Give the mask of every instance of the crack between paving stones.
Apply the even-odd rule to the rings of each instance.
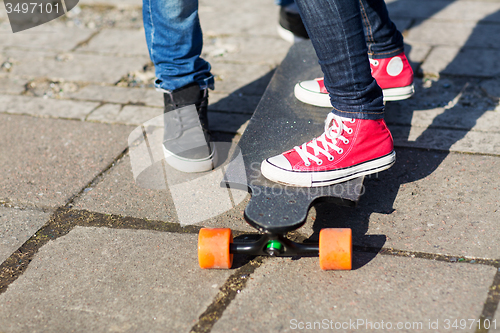
[[[208,333],[222,316],[224,312],[237,295],[245,288],[248,281],[251,276],[255,271],[259,267],[263,264],[266,258],[264,257],[257,257],[238,269],[229,277],[221,288],[211,304],[207,308],[204,313],[201,314],[197,323],[191,328],[190,333]]]
[[[489,332],[489,328],[491,328],[493,319],[498,307],[500,300],[500,267],[496,273],[492,284],[489,289],[488,295],[483,307],[483,309],[475,333],[484,333]]]

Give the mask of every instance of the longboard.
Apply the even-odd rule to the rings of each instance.
[[[363,176],[346,182],[328,186],[308,188],[287,186],[267,180],[260,172],[260,164],[266,158],[277,155],[322,134],[324,129],[324,122],[329,110],[305,104],[297,100],[293,94],[294,85],[300,81],[322,76],[311,42],[307,41],[295,44],[275,72],[239,143],[240,152],[244,162],[244,168],[236,163],[229,163],[226,169],[224,182],[228,187],[246,189],[252,194],[244,213],[245,220],[253,227],[262,233],[261,238],[253,243],[239,243],[232,240],[230,229],[220,228],[211,229],[205,228],[200,231],[198,249],[199,261],[201,268],[231,268],[233,254],[239,253],[276,256],[319,255],[321,269],[351,269],[352,242],[350,229],[331,228],[320,230],[319,244],[303,243],[296,243],[285,237],[286,233],[304,226],[310,208],[319,201],[328,201],[338,205],[355,206],[363,192]]]

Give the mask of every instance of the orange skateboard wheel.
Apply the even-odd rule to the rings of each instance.
[[[348,228],[328,228],[320,230],[319,241],[319,254],[320,268],[323,270],[351,270],[352,266],[352,231]]]
[[[233,256],[230,252],[230,245],[233,241],[231,229],[227,228],[202,228],[199,233],[198,242],[198,256],[199,264],[202,269],[207,269],[211,268],[220,269],[228,269],[232,267]]]

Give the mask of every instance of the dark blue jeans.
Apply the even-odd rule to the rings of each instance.
[[[362,119],[378,119],[383,118],[384,108],[382,91],[371,75],[370,63],[367,54],[375,58],[385,58],[393,56],[403,51],[403,38],[389,18],[384,0],[296,0],[303,21],[314,47],[325,78],[325,86],[328,90],[333,107],[332,112],[340,116]]]

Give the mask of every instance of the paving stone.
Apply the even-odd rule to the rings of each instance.
[[[142,1],[140,0],[80,0],[80,5],[85,6],[97,6],[101,5],[102,6],[110,6],[110,5],[114,6],[118,8],[141,7],[142,5]]]
[[[124,106],[112,104],[105,104],[90,114],[87,120],[101,122],[131,125],[140,125],[157,116],[163,114],[163,109],[158,108],[135,106]]]
[[[253,36],[221,36],[205,38],[204,43],[202,57],[211,62],[214,60],[246,64],[256,64],[276,66],[279,65],[287,53],[291,44],[278,37],[260,37],[252,35]]]
[[[17,249],[47,222],[52,212],[46,212],[24,209],[0,207],[0,263],[4,261]]]
[[[22,93],[25,89],[25,85],[27,82],[27,80],[20,79],[18,78],[14,78],[0,77],[0,93],[3,94],[18,94]]]
[[[91,52],[104,54],[123,55],[137,55],[149,57],[148,51],[145,38],[145,34],[143,29],[138,30],[136,29],[108,29],[110,28],[102,30],[95,36],[91,39],[89,43],[79,48],[78,51]]]
[[[163,107],[163,94],[153,89],[120,87],[114,86],[110,86],[88,85],[78,91],[67,94],[69,98],[112,103],[123,104],[135,104],[142,105]]]
[[[445,8],[450,5],[451,2],[446,0],[418,1],[420,0],[387,0],[386,2],[387,6],[391,19],[402,18],[410,18],[427,19],[432,17],[441,11]]]
[[[230,2],[223,0],[201,0],[199,3],[199,13],[202,28],[205,36],[209,36],[226,35],[230,33],[234,35],[243,35],[260,36],[264,35],[271,36],[277,36],[276,28],[278,23],[278,19],[279,7],[275,5],[272,1],[264,0],[254,0],[251,2],[240,2],[234,1]]]
[[[14,114],[23,114],[39,116],[44,116],[58,118],[75,119],[84,120],[87,115],[99,105],[98,103],[86,102],[81,102],[35,97],[8,95],[0,95],[0,112],[4,112]]]
[[[0,48],[9,48],[32,49],[38,51],[42,50],[59,51],[69,51],[76,47],[78,44],[88,39],[96,30],[84,28],[72,27],[68,27],[64,24],[58,23],[54,24],[45,24],[34,29],[31,29],[14,33],[2,33],[2,37],[0,40]]]
[[[456,152],[469,153],[477,153],[498,155],[500,151],[500,133],[485,133],[470,131],[450,130],[434,128],[416,127],[409,128],[400,126],[390,126],[391,133],[394,135],[395,145],[401,147],[408,147],[434,149]]]
[[[160,332],[187,332],[195,323],[211,302],[232,271],[228,270],[201,270],[198,266],[196,250],[197,235],[174,234],[146,231],[116,230],[105,228],[90,228],[76,227],[67,235],[49,243],[40,249],[24,274],[9,286],[8,290],[0,296],[0,324],[3,331],[16,332],[36,331],[41,332],[67,331],[84,332],[135,331]]]
[[[455,46],[464,46],[468,40],[477,24],[474,22],[462,22],[459,26],[455,23],[449,22],[434,21],[430,20],[431,21],[425,21],[410,29],[407,34],[405,40],[410,43],[418,43],[434,45]]]
[[[26,203],[31,205],[57,207],[65,204],[71,197],[75,195],[103,170],[124,150],[127,144],[126,138],[128,127],[115,125],[99,124],[67,120],[36,118],[25,116],[0,114],[0,139],[3,144],[0,147],[0,167],[2,174],[0,181],[0,198],[17,203]]]
[[[220,211],[220,200],[228,197],[227,189],[219,187],[223,177],[220,168],[209,173],[199,174],[189,174],[178,172],[165,165],[160,151],[153,154],[155,162],[151,162],[149,153],[143,139],[138,139],[140,143],[135,143],[130,149],[130,154],[113,167],[94,188],[75,200],[74,208],[94,211],[102,213],[164,221],[184,224],[201,224],[205,226],[220,227],[228,227],[238,230],[254,231],[246,223],[243,218],[243,210],[247,202],[247,192],[231,189],[232,206]],[[233,156],[219,148],[231,145],[231,142],[216,141],[220,163],[224,162],[227,156]],[[221,179],[211,187],[207,179],[211,174],[217,174]],[[136,133],[132,131],[130,141],[137,142],[133,135],[143,135],[140,127]],[[200,210],[201,204],[213,207],[209,212]],[[198,213],[195,220],[189,215],[189,211]],[[205,198],[193,200],[193,196],[201,195]],[[152,144],[152,137],[148,134],[149,144]],[[196,186],[200,181],[205,185]],[[217,190],[217,195],[212,194]]]
[[[430,127],[445,129],[471,131],[478,136],[484,136],[484,143],[495,143],[491,140],[493,133],[500,133],[500,114],[497,110],[499,102],[495,96],[495,80],[483,81],[468,79],[441,79],[436,81],[416,79],[414,83],[416,92],[412,98],[404,101],[387,103],[385,120],[392,125],[411,125],[413,134],[411,140],[415,140],[423,131]],[[483,151],[479,145],[474,152],[492,152],[489,148]],[[397,140],[408,140],[408,135]],[[450,139],[446,139],[446,144],[451,145]],[[489,90],[484,91],[485,87],[489,87]],[[438,148],[429,146],[425,148]],[[424,141],[422,137],[419,141]],[[435,139],[441,140],[441,137]]]
[[[92,82],[114,84],[129,72],[141,69],[148,60],[146,57],[123,57],[89,54],[67,53],[61,53],[57,54],[52,52],[32,51],[28,53],[21,51],[13,50],[3,51],[2,57],[8,59],[13,59],[14,64],[11,70],[11,75],[26,77],[45,77],[58,80]]]
[[[471,21],[485,23],[485,22],[494,23],[500,23],[500,3],[497,1],[452,1],[444,8],[431,17],[432,19],[439,20],[448,20],[452,18],[457,21]]]
[[[298,260],[275,258],[269,260],[254,272],[245,289],[240,292],[227,308],[219,321],[213,327],[212,332],[231,332],[235,331],[256,332],[332,331],[359,332],[390,331],[387,327],[392,325],[392,330],[411,332],[453,332],[457,330],[444,328],[444,319],[465,318],[478,319],[496,268],[486,266],[444,263],[428,260],[404,258],[361,253],[355,253],[354,260],[356,269],[352,271],[321,272],[316,258],[302,258]],[[399,323],[410,325],[420,325],[407,330],[397,329]],[[438,321],[439,330],[430,329],[429,324]],[[474,332],[473,328],[462,332]],[[383,320],[385,330],[381,327]]]
[[[405,42],[405,53],[411,65],[413,70],[417,73],[417,69],[418,69],[420,64],[425,60],[431,49],[431,46],[427,45],[417,44],[409,44]]]
[[[474,22],[463,22],[459,25],[452,22],[430,21],[426,21],[417,26],[410,29],[405,39],[410,43],[421,43],[433,45],[448,46],[453,46],[476,47],[497,49],[500,41],[498,35],[500,32],[500,25],[486,24],[478,24]]]
[[[499,53],[495,50],[483,49],[466,48],[462,50],[458,48],[452,47],[441,46],[433,48],[426,61],[422,64],[422,69],[425,74],[438,74],[461,75],[477,77],[493,77],[499,75],[500,71],[500,64],[495,60],[495,56]],[[475,62],[470,60],[475,58]]]
[[[386,1],[391,18],[402,17],[408,17],[420,19],[427,19],[448,21],[451,18],[456,21],[469,21],[478,22],[484,20],[491,22],[500,22],[500,17],[496,14],[500,9],[500,4],[495,1],[461,1],[433,0],[429,1],[415,0],[397,0],[393,1]]]
[[[247,95],[254,95],[261,96],[264,92],[274,72],[274,67],[269,65],[252,65],[216,62],[212,62],[212,73],[215,77],[215,88],[218,93],[233,93]]]

